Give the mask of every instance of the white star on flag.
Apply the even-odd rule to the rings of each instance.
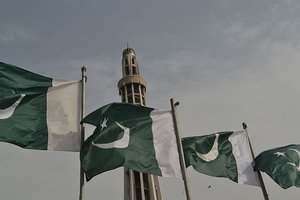
[[[279,157],[280,156],[285,156],[285,153],[281,152],[280,152],[273,153]]]
[[[109,119],[105,118],[104,119],[102,122],[100,126],[101,126],[101,130],[99,131],[101,131],[108,126],[106,125],[108,124],[106,124],[108,120]]]

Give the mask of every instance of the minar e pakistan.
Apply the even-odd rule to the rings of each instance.
[[[123,51],[122,62],[122,71],[123,77],[119,80],[118,85],[119,94],[121,97],[122,102],[136,104],[146,106],[146,101],[145,97],[146,89],[146,82],[144,78],[140,76],[140,72],[135,51],[127,46],[127,48]],[[149,200],[162,200],[158,177],[150,174],[146,174],[139,172],[134,171],[125,167],[124,170],[124,200],[134,200],[138,199]]]

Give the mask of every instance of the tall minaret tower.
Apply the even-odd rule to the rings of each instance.
[[[144,78],[140,76],[139,67],[134,49],[128,47],[123,51],[122,64],[122,71],[123,77],[118,83],[118,87],[122,102],[129,103],[138,104],[144,106],[146,105],[145,92],[146,94],[146,82]],[[124,168],[124,200],[162,200],[158,179],[158,177],[153,175],[137,172],[127,168]]]

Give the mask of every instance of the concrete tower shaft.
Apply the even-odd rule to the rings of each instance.
[[[123,52],[122,61],[122,72],[123,76],[118,83],[119,95],[121,96],[122,102],[128,103],[137,104],[144,106],[146,105],[146,101],[145,97],[147,84],[144,78],[140,76],[140,72],[139,67],[134,49],[130,48],[126,48]],[[124,167],[124,200],[162,200],[158,178],[159,177],[148,174],[140,173]]]

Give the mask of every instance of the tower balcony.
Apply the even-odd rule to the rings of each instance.
[[[118,88],[120,92],[121,88],[129,84],[135,84],[133,83],[141,85],[144,88],[146,88],[147,83],[145,79],[142,77],[138,75],[130,75],[126,76],[119,80],[118,84]]]

